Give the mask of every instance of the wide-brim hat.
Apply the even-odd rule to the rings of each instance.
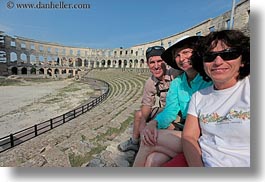
[[[175,69],[180,69],[177,65],[175,59],[174,60],[173,50],[191,45],[191,46],[197,43],[203,36],[184,36],[176,41],[172,46],[165,50],[165,51],[161,56],[162,59],[170,66]]]

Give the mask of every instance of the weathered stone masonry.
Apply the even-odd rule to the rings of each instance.
[[[155,45],[161,45],[167,48],[173,44],[177,39],[185,35],[206,35],[211,31],[223,29],[228,29],[231,20],[231,11],[229,11],[215,18],[206,20],[184,31],[165,38],[127,48],[103,49],[83,48],[66,46],[50,42],[44,42],[21,37],[18,36],[14,37],[7,35],[3,32],[0,31],[0,75],[23,74],[42,74],[46,76],[53,76],[70,75],[74,76],[82,71],[94,68],[146,68],[145,52],[148,47]],[[249,35],[250,0],[241,0],[236,6],[234,14],[234,29],[240,29]]]

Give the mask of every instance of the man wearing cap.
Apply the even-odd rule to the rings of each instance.
[[[175,77],[181,73],[181,71],[173,69],[168,67],[162,59],[161,54],[166,50],[160,46],[154,46],[150,47],[146,50],[146,57],[148,66],[151,73],[152,74],[146,82],[144,87],[144,91],[143,93],[141,109],[135,112],[133,127],[133,132],[132,137],[128,140],[118,145],[118,149],[124,152],[130,150],[138,151],[139,147],[139,140],[141,131],[145,127],[146,123],[153,119],[157,113],[159,113],[165,105],[167,91],[171,82]]]
[[[202,58],[196,53],[196,49],[199,42],[203,37],[201,36],[185,36],[177,41],[177,42],[166,50],[161,56],[164,61],[173,68],[178,69],[184,72],[174,79],[171,84],[166,99],[166,105],[162,112],[159,113],[154,119],[150,121],[142,131],[141,136],[141,143],[139,151],[134,162],[134,166],[161,166],[165,162],[169,160],[182,151],[181,138],[181,131],[169,130],[163,130],[169,127],[172,123],[177,126],[183,126],[185,120],[190,99],[193,93],[213,84],[210,82],[206,82],[193,67],[190,60],[197,60]],[[174,121],[179,115],[181,116],[182,125],[180,125]]]

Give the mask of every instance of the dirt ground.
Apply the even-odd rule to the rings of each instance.
[[[89,85],[81,83],[75,82],[72,80],[66,80],[56,81],[52,80],[52,81],[39,82],[29,81],[21,81],[22,84],[6,86],[0,86],[0,137],[2,137],[18,131],[62,114],[73,109],[81,104],[86,103],[94,91]]]

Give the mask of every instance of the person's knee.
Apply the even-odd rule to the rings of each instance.
[[[135,117],[137,118],[141,118],[142,116],[142,114],[140,110],[136,110],[138,111],[135,111]]]
[[[151,153],[147,158],[146,160],[145,167],[158,167],[162,165],[166,160],[167,162],[167,158],[164,157],[166,156],[162,156],[157,153]]]
[[[134,121],[136,122],[140,122],[142,115],[141,110],[140,112],[139,110],[135,112],[134,117]]]

